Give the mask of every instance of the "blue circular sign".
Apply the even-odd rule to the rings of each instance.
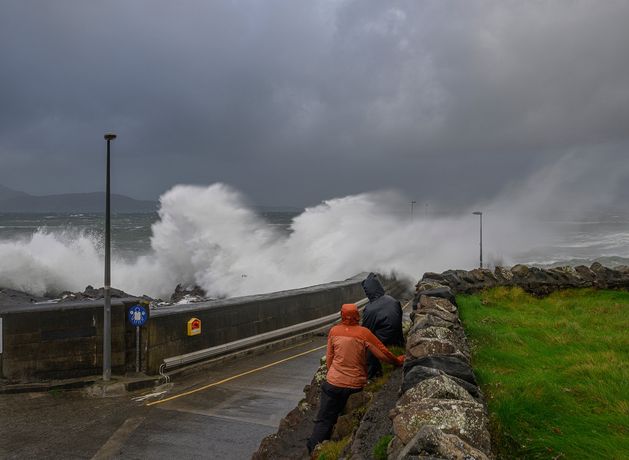
[[[130,322],[133,326],[141,326],[145,324],[148,318],[148,314],[146,308],[140,305],[136,305],[129,308],[128,313],[128,318]]]

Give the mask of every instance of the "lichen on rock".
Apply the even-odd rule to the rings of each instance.
[[[436,427],[431,425],[426,425],[420,429],[410,442],[395,456],[391,455],[389,457],[398,460],[410,460],[410,459],[431,457],[452,460],[488,460],[488,456],[481,451],[473,447],[455,435],[445,433]]]
[[[480,450],[485,451],[490,451],[490,440],[487,426],[488,422],[484,406],[476,401],[470,401],[443,399],[424,399],[418,402],[404,406],[402,411],[398,412],[393,419],[394,432],[404,445],[408,444],[420,429],[426,425],[434,425],[445,433],[454,434]]]

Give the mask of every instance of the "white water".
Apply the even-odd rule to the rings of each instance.
[[[471,268],[478,264],[478,218],[470,213],[478,206],[484,211],[485,262],[510,264],[517,260],[517,255],[532,247],[546,244],[553,236],[544,220],[550,216],[576,216],[581,209],[609,199],[608,187],[602,191],[588,187],[567,191],[566,186],[590,171],[585,163],[564,160],[517,185],[496,200],[468,208],[458,216],[440,217],[417,215],[411,220],[408,211],[408,199],[393,192],[374,192],[329,200],[308,209],[293,220],[290,235],[277,231],[256,215],[237,191],[223,184],[216,184],[206,187],[178,185],[161,197],[160,220],[152,225],[151,252],[131,262],[116,258],[112,265],[112,285],[127,292],[167,298],[178,283],[201,286],[212,296],[229,296],[268,292],[311,285],[346,278],[362,271],[395,272],[416,281],[424,271],[440,271],[450,268]],[[0,286],[39,294],[65,290],[80,291],[88,284],[102,286],[102,249],[97,238],[89,234],[73,232],[50,232],[40,229],[29,238],[0,242]],[[629,242],[628,233],[614,237]]]

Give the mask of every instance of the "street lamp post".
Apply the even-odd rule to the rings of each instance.
[[[483,266],[483,255],[482,244],[483,240],[482,235],[482,217],[483,213],[479,211],[477,211],[473,212],[474,215],[478,215],[480,218],[480,267],[482,270]]]
[[[415,199],[414,201],[413,199],[411,202],[410,200],[411,208],[410,212],[411,220],[413,219],[413,214],[414,206],[416,203]]]
[[[103,381],[109,381],[111,377],[111,279],[111,249],[110,245],[111,239],[111,227],[110,216],[111,212],[110,205],[110,142],[118,137],[112,133],[106,133],[104,137],[107,143],[106,187],[105,231],[105,262],[104,285],[104,306],[103,325],[104,329],[103,334]]]

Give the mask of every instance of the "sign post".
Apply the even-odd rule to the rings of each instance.
[[[136,330],[136,373],[140,373],[140,327],[145,324],[148,319],[149,315],[147,307],[143,305],[135,305],[128,308],[128,318],[131,325],[135,326]]]

